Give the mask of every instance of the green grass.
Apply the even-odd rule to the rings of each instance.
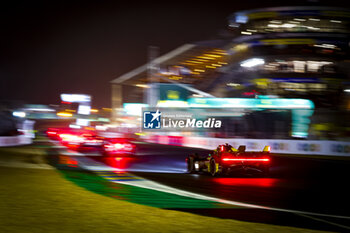
[[[0,232],[34,232],[38,233],[45,232],[113,232],[233,232],[317,232],[310,230],[254,223],[205,217],[192,214],[149,207],[114,199],[85,190],[64,179],[56,170],[20,169],[0,167],[0,174],[0,227]]]

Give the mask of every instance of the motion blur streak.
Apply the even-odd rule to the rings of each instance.
[[[268,162],[271,161],[267,158],[259,159],[243,158],[224,158],[221,160],[226,161],[259,161]]]
[[[126,169],[130,166],[130,163],[134,160],[135,160],[134,158],[126,157],[104,157],[103,160],[108,166],[115,168],[122,171]]]
[[[78,167],[78,161],[74,159],[69,156],[61,155],[59,155],[58,160],[59,158],[58,162],[59,160],[58,164],[61,165],[65,165],[69,167]]]
[[[224,177],[226,178],[216,178],[212,180],[220,184],[234,186],[243,186],[262,187],[272,187],[276,185],[279,181],[278,179],[270,178],[228,178]]]

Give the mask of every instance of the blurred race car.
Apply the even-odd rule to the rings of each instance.
[[[103,154],[109,156],[119,156],[117,157],[124,156],[131,156],[135,154],[136,150],[136,148],[134,144],[127,138],[106,138],[104,139],[103,150]]]
[[[187,164],[187,169],[189,173],[210,173],[213,177],[220,174],[225,175],[231,173],[257,174],[265,176],[269,175],[270,161],[270,146],[265,146],[262,152],[245,152],[246,147],[242,145],[237,149],[228,144],[224,145],[219,145],[212,153],[205,157],[201,157],[196,153],[188,156],[186,160]]]
[[[120,135],[121,134],[107,137],[99,135],[96,131],[92,130],[79,129],[63,128],[50,128],[45,132],[50,139],[58,141],[64,146],[72,150],[75,150],[81,152],[98,152],[102,155],[107,156],[130,156],[135,154],[135,145],[131,141],[131,139],[125,138]]]

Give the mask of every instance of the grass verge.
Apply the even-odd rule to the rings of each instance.
[[[9,168],[1,167],[0,172],[0,220],[0,232],[46,232],[152,232],[228,232],[234,230],[234,232],[317,232],[310,230],[286,227],[213,218],[175,211],[166,210],[129,203],[93,193],[79,187],[64,179],[54,170],[28,169]]]

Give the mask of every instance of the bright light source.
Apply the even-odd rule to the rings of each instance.
[[[241,34],[246,35],[252,35],[252,32],[250,32],[242,31]]]
[[[240,84],[238,83],[228,83],[225,85],[230,86],[234,86],[232,87],[240,86]]]
[[[62,117],[71,117],[74,115],[72,113],[64,112],[59,112],[55,115]]]
[[[312,30],[320,30],[320,28],[308,26],[305,28]]]
[[[78,110],[78,114],[89,115],[90,113],[91,107],[87,105],[79,105]]]
[[[124,103],[123,105],[123,109],[126,115],[141,116],[142,114],[142,108],[145,108],[149,106],[147,104],[137,103]]]
[[[248,68],[260,65],[263,65],[265,63],[264,59],[258,58],[251,58],[253,59],[249,59],[242,62],[240,64],[241,67],[246,67]]]
[[[26,108],[27,111],[32,111],[47,112],[54,112],[55,110],[54,109],[44,108]]]
[[[134,150],[134,146],[132,144],[128,143],[120,142],[121,143],[118,142],[114,143],[109,143],[104,145],[104,149],[108,152],[115,152],[124,151],[129,152]]]
[[[207,54],[202,54],[205,56],[213,57],[218,58],[223,57],[221,55]]]
[[[292,28],[298,26],[296,24],[288,23],[284,23],[286,24],[282,24],[281,27],[288,28]]]
[[[26,115],[26,113],[22,111],[14,111],[12,114],[13,116],[18,117],[24,118]]]
[[[91,101],[91,97],[89,95],[75,94],[61,94],[61,100],[67,102],[89,102]]]
[[[237,23],[247,23],[248,21],[248,17],[247,15],[239,14],[237,16],[236,14],[235,21]]]
[[[97,109],[90,109],[90,112],[93,113],[98,113],[100,111]]]
[[[64,133],[66,134],[60,134],[59,137],[60,137],[62,141],[67,142],[75,143],[79,143],[84,141],[83,137],[77,136],[79,135],[68,134]]]
[[[337,23],[342,23],[342,21],[338,20],[330,20],[330,22]]]
[[[332,49],[334,49],[338,46],[331,44],[322,44],[318,45],[320,44],[316,44],[313,46],[318,47]]]
[[[271,160],[268,158],[222,158],[222,161],[244,161],[259,162],[268,162]]]
[[[149,85],[145,84],[136,84],[137,87],[144,88],[149,88]],[[171,75],[174,73],[168,72],[166,73],[168,74],[163,73],[163,74],[167,75]]]
[[[350,93],[350,89],[344,89],[344,92]]]
[[[277,28],[281,26],[281,25],[272,24],[268,24],[267,26],[273,28]]]
[[[108,128],[107,126],[101,125],[97,125],[95,126],[96,130],[106,131]]]
[[[81,126],[72,124],[69,125],[70,128],[79,129],[81,128]]]
[[[297,26],[297,24],[294,24],[299,22],[294,22],[296,23],[285,23],[281,25],[273,24],[269,24],[266,26],[273,28],[280,28],[278,27],[287,28],[292,28]]]
[[[80,118],[76,120],[76,124],[82,126],[88,126],[89,124],[89,120],[87,119],[80,119]]]

